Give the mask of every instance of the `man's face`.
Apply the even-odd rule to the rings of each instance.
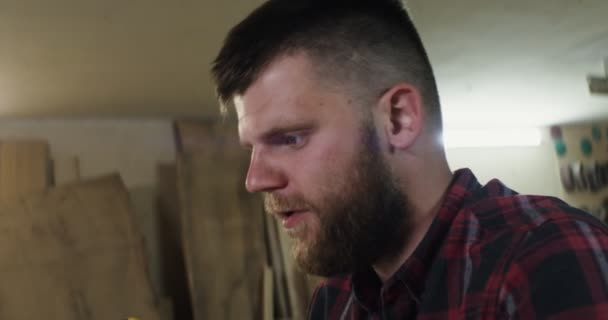
[[[282,221],[282,225],[294,240],[294,254],[299,265],[307,272],[325,276],[350,272],[370,265],[383,256],[396,254],[406,240],[407,230],[407,201],[398,189],[397,184],[383,160],[379,139],[369,113],[366,121],[357,107],[344,93],[324,87],[317,81],[310,62],[303,54],[279,59],[271,64],[244,94],[234,99],[239,121],[239,133],[242,143],[252,150],[251,161],[245,185],[250,192],[263,192],[266,210]]]

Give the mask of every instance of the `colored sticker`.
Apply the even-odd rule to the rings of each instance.
[[[593,153],[593,149],[591,141],[587,138],[583,138],[581,141],[580,145],[582,153],[587,156],[589,156]]]
[[[566,145],[563,140],[559,139],[554,142],[555,148],[557,155],[561,157],[562,156],[566,155],[567,151],[567,149]]]
[[[550,132],[552,139],[556,140],[558,139],[562,139],[563,133],[561,127],[557,126],[553,126],[550,128]]]
[[[592,128],[592,136],[594,141],[600,141],[602,136],[600,127],[596,125],[595,124]]]

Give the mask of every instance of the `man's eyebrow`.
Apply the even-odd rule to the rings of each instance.
[[[305,131],[311,131],[316,129],[318,125],[313,121],[309,121],[311,122],[306,122],[294,124],[285,123],[274,126],[258,135],[254,140],[261,140],[262,142],[266,142],[280,135],[292,132]],[[239,137],[239,143],[243,148],[247,149],[251,149],[253,144],[250,140],[244,140]]]
[[[268,141],[280,135],[292,132],[307,130],[312,127],[305,124],[293,125],[286,124],[282,124],[272,127],[259,135],[255,140],[260,140],[264,142]],[[243,139],[239,139],[239,143],[243,148],[248,149],[252,148],[252,143]]]
[[[271,128],[265,132],[261,134],[261,139],[264,141],[280,135],[292,132],[313,130],[316,126],[311,122],[308,123],[290,124],[282,124]]]

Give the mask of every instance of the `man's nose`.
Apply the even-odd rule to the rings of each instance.
[[[253,152],[251,158],[245,184],[248,191],[252,193],[257,192],[268,192],[280,189],[286,186],[286,179],[284,175],[280,173],[279,169],[270,165],[268,160],[262,157],[259,153]]]

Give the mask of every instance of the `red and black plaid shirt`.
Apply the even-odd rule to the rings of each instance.
[[[412,255],[396,273],[383,284],[371,268],[366,272],[327,279],[315,292],[309,313],[310,319],[590,319],[608,319],[608,230],[605,225],[590,215],[567,205],[562,201],[552,197],[519,195],[494,179],[484,186],[480,185],[470,170],[464,169],[456,172],[439,212],[427,233]]]

